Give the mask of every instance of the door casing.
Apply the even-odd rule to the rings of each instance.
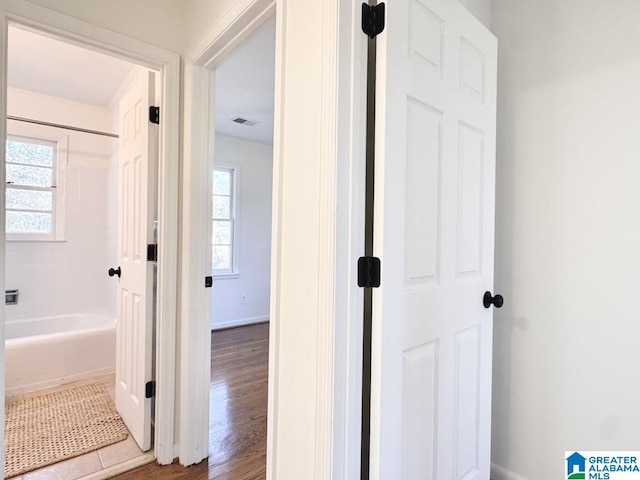
[[[157,326],[155,443],[154,454],[160,464],[170,464],[174,458],[174,410],[175,400],[177,299],[178,209],[178,190],[179,166],[175,159],[179,158],[179,99],[180,59],[178,55],[140,41],[127,38],[83,21],[25,2],[13,0],[3,0],[0,4],[0,24],[2,39],[0,51],[0,68],[5,74],[0,77],[0,138],[6,138],[7,91],[7,34],[9,24],[42,33],[82,47],[120,58],[156,71],[162,83],[159,161],[158,206],[159,229]],[[0,197],[4,198],[5,186],[5,141],[0,143]],[[5,205],[0,201],[0,244],[5,245]],[[0,321],[0,363],[4,364],[4,324]],[[4,403],[4,368],[0,368],[0,403]],[[0,248],[0,271],[5,272],[5,250]],[[4,434],[0,432],[0,461],[4,459]],[[4,291],[4,275],[0,275],[0,291]],[[4,409],[0,413],[0,419],[4,425]],[[5,312],[2,304],[0,312]]]

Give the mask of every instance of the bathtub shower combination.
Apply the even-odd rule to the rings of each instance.
[[[95,314],[85,314],[10,321],[5,324],[5,352],[6,395],[10,397],[89,378],[115,373],[115,319],[107,315]]]

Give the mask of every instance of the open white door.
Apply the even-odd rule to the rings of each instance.
[[[153,103],[155,89],[153,72],[141,71],[136,77],[127,93],[122,98],[119,109],[118,244],[118,258],[121,275],[118,282],[118,312],[116,336],[116,407],[140,448],[145,451],[151,448],[151,399],[145,398],[145,384],[152,379],[152,340],[153,264],[147,261],[147,245],[153,243],[153,225],[156,195],[155,186],[155,171],[158,136],[157,126],[149,122],[149,108]]]
[[[376,140],[376,171],[374,217],[374,255],[382,259],[381,288],[373,290],[373,320],[371,434],[371,479],[489,480],[493,308],[483,307],[483,294],[493,289],[496,74],[497,43],[495,37],[455,0],[394,0],[386,3],[386,29],[377,37]]]

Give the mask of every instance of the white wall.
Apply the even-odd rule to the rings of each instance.
[[[215,134],[215,164],[236,167],[236,204],[238,264],[238,276],[214,276],[212,315],[211,323],[212,329],[222,328],[269,320],[271,233],[271,208],[273,149],[272,145],[245,140],[225,135]],[[241,304],[240,295],[246,295],[246,304]]]
[[[187,50],[195,45],[205,34],[229,9],[233,8],[237,0],[219,0],[215,1],[205,0],[187,0],[186,15],[187,27],[185,32],[186,40]]]
[[[68,135],[68,153],[66,173],[66,202],[65,241],[37,242],[7,241],[6,289],[20,289],[19,305],[6,307],[6,321],[19,319],[88,312],[107,313],[115,317],[115,282],[107,276],[109,255],[115,252],[115,244],[107,240],[108,210],[107,200],[109,159],[118,142],[113,139],[46,127],[33,127],[9,120],[9,132],[14,124],[24,134],[37,134],[41,131],[64,135]],[[15,89],[8,89],[8,114],[111,132],[111,113],[105,109]]]
[[[467,9],[487,27],[491,29],[491,16],[492,0],[459,0]]]
[[[104,244],[106,248],[105,257],[106,264],[109,268],[118,266],[117,244],[118,210],[118,149],[116,146],[109,159],[109,163],[106,174],[106,186],[105,199],[106,203],[105,220],[105,240]],[[112,281],[108,281],[107,308],[107,313],[113,313],[114,317],[117,315],[117,282]],[[114,126],[112,131],[118,131],[118,105],[116,105],[112,111],[114,119]]]
[[[638,379],[640,324],[637,319],[640,308],[640,194],[640,28],[640,3],[634,0],[603,2],[592,0],[493,0],[493,28],[499,41],[497,202],[496,225],[496,291],[505,295],[505,306],[495,314],[494,392],[492,461],[498,466],[491,479],[522,478],[531,480],[563,477],[564,450],[596,450],[637,449],[640,420],[640,385]]]

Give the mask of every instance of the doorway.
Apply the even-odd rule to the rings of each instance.
[[[6,260],[5,281],[13,295],[4,312],[7,335],[5,364],[7,408],[8,477],[38,468],[42,475],[50,468],[69,479],[145,456],[129,431],[133,426],[130,419],[121,420],[114,412],[117,363],[116,345],[124,341],[118,333],[116,280],[107,276],[107,266],[116,264],[116,249],[122,228],[119,172],[121,160],[118,138],[119,114],[123,100],[144,69],[135,65],[13,26],[8,29],[8,104],[6,156]],[[86,417],[69,413],[74,422],[53,424],[53,415],[42,413],[43,419],[30,425],[15,416],[17,411],[31,411],[34,416],[53,408],[72,408],[86,413]],[[15,430],[31,432],[43,441],[34,446],[42,450],[33,461],[24,462],[25,452],[33,447],[21,446],[22,436],[12,434]],[[109,435],[90,419],[104,410],[105,415],[115,415]],[[72,425],[78,440],[74,444],[64,439],[66,425]],[[95,394],[96,401],[88,405],[75,398]],[[55,406],[60,399],[65,399],[61,407]],[[55,465],[46,464],[70,458]]]
[[[65,39],[74,38],[67,41],[71,44],[82,47],[90,45],[91,54],[99,50],[108,52],[109,56],[116,51],[119,58],[135,58],[134,62],[143,64],[142,69],[151,68],[159,71],[160,86],[157,90],[161,93],[162,103],[166,100],[168,94],[176,91],[177,80],[175,76],[179,63],[177,56],[157,50],[151,52],[138,42],[133,42],[119,36],[102,33],[100,40],[93,39],[95,32],[87,32],[85,25],[81,22],[61,17],[54,17],[44,20],[38,16],[38,12],[29,6],[20,9],[20,14],[14,14],[11,7],[3,7],[2,11],[4,22],[3,27],[7,31],[15,26],[19,30],[32,34],[42,32],[44,37]],[[175,342],[172,335],[169,339],[163,332],[167,329],[171,331],[175,330],[175,295],[167,294],[158,305],[158,328],[159,338],[156,344],[158,355],[155,364],[157,368],[157,375],[163,379],[162,388],[157,388],[156,396],[163,401],[161,407],[157,409],[155,417],[156,431],[156,440],[155,454],[160,462],[167,463],[173,459],[173,403],[174,399],[175,365],[174,348]],[[176,232],[175,228],[177,213],[173,211],[173,207],[167,208],[167,200],[174,206],[177,193],[177,182],[164,176],[160,181],[161,187],[160,204],[158,209],[162,225],[159,230],[159,237],[164,240],[163,248],[159,250],[158,287],[162,291],[175,291],[175,275],[167,277],[167,272],[175,272],[176,265],[174,261],[177,253]],[[83,128],[80,121],[81,129],[72,130],[74,135],[86,135],[83,140],[74,141],[73,145],[78,151],[68,147],[71,143],[71,135],[66,135],[66,143],[64,143],[65,134],[59,134],[63,139],[59,148],[49,148],[56,152],[56,157],[49,167],[50,170],[66,167],[72,174],[72,178],[64,175],[67,180],[78,180],[74,176],[80,176],[72,172],[70,166],[89,167],[80,161],[80,165],[75,165],[76,158],[71,162],[57,162],[59,153],[69,156],[79,153],[83,153],[85,163],[100,161],[101,157],[87,147],[88,139],[98,133],[114,134],[113,126],[117,128],[117,122],[113,125],[109,118],[103,118],[104,124],[99,122],[98,128]],[[65,213],[56,207],[70,205],[69,188],[73,182],[67,181],[65,192],[61,193],[56,192],[62,184],[49,184],[49,195],[57,205],[50,205],[48,211],[40,204],[40,210],[35,216],[31,211],[25,212],[32,215],[22,215],[32,217],[31,225],[42,230],[47,230],[47,219],[42,220],[49,213],[48,223],[65,217]],[[160,156],[160,167],[165,175],[172,172],[172,167],[166,163],[167,155],[174,155],[177,150],[177,121],[167,117],[167,112],[171,114],[177,110],[177,103],[168,102],[166,111],[160,113],[159,117],[163,120],[163,124],[160,128],[163,134]],[[102,168],[104,171],[96,173],[96,177],[105,177],[103,182],[99,181],[100,189],[90,181],[84,182],[83,187],[92,186],[96,191],[91,194],[97,199],[97,192],[101,190],[107,191],[107,183],[110,156],[107,154]],[[15,207],[16,198],[26,196],[13,194],[11,201],[15,203],[7,209],[5,205],[0,206],[0,212],[3,218],[13,213],[13,217],[7,225],[11,231],[20,222],[15,221],[21,209]],[[66,232],[61,236],[57,237],[59,230],[49,228],[48,232],[37,232],[41,233],[48,233],[51,237],[44,239],[48,245],[48,250],[55,250],[57,244],[72,243],[64,237],[70,237]],[[88,202],[88,204],[80,204],[86,220],[92,219],[97,216],[94,210],[100,205],[107,211],[107,203],[104,197],[100,203]],[[2,93],[3,115],[11,113],[10,109],[14,108],[13,98],[16,96],[9,92],[10,88],[3,84],[1,89]],[[54,113],[60,117],[71,115],[72,111],[64,105],[57,105],[57,109],[54,108]],[[64,269],[64,263],[57,269],[53,268],[50,274],[55,277],[57,275],[64,276],[66,271],[66,279],[72,275]],[[22,119],[34,119],[37,108],[27,102],[31,110],[27,109]],[[0,259],[2,264],[8,263],[17,256],[3,250]],[[32,77],[46,86],[47,82],[55,83],[51,76],[43,77]],[[1,167],[3,180],[10,162],[5,165],[5,157],[3,153]],[[99,369],[90,369],[92,374],[108,371],[110,367],[106,366]],[[7,127],[12,128],[10,123],[14,122],[26,125],[34,123],[14,120],[7,120]],[[107,268],[109,264],[105,262],[100,269],[103,276],[107,279]],[[2,186],[5,190],[18,189],[13,187],[16,183],[9,185],[2,181]],[[104,77],[108,77],[114,72],[109,67],[106,71],[99,72]],[[91,351],[91,360],[85,363],[91,363],[96,353],[88,344],[84,346]],[[73,126],[74,122],[48,122],[65,126]],[[87,300],[84,296],[73,299],[79,304]],[[22,295],[22,301],[33,299],[33,295]],[[68,131],[69,129],[54,128],[49,124],[47,128],[54,130]],[[89,121],[84,122],[85,126],[95,120],[89,113]],[[71,208],[66,210],[66,220],[70,219]],[[18,136],[17,140],[30,138],[31,132],[25,137],[23,132],[23,137]],[[4,245],[5,235],[4,227],[0,235]],[[6,122],[2,121],[3,138],[7,133],[4,128]],[[100,255],[109,256],[105,248],[101,250]],[[6,69],[7,59],[3,54],[2,59]],[[69,85],[63,85],[68,91],[74,89]],[[89,249],[93,246],[86,241],[85,248]],[[12,307],[3,305],[4,313]],[[91,243],[97,243],[95,232],[93,232],[94,236]],[[145,458],[145,462],[153,459],[153,453],[150,457]],[[44,51],[38,51],[44,57],[48,57]],[[33,217],[39,217],[39,222],[33,221]],[[63,375],[66,380],[73,379],[73,376],[67,377]],[[20,298],[19,291],[13,299]],[[32,148],[32,144],[26,143],[28,148]],[[103,150],[111,152],[108,146]],[[76,295],[81,287],[76,287]],[[5,284],[4,274],[1,283]],[[16,232],[10,231],[9,237]],[[108,353],[109,348],[102,348]],[[27,97],[34,95],[28,92]],[[38,92],[36,95],[46,95]],[[48,358],[42,360],[51,362]],[[5,148],[4,141],[1,148]],[[8,202],[11,195],[7,195]],[[50,57],[43,60],[52,60]],[[2,375],[6,373],[3,368]],[[86,84],[92,84],[88,80]],[[23,129],[29,128],[23,125]],[[96,179],[89,175],[90,179]],[[1,392],[4,396],[4,388]],[[93,110],[88,107],[87,111]],[[110,138],[106,138],[107,143]],[[99,262],[94,262],[95,266]],[[109,310],[108,306],[104,309]]]
[[[211,350],[209,312],[205,312],[208,295],[198,290],[211,269],[203,253],[210,251],[210,232],[198,222],[207,206],[210,141],[210,69],[221,63],[252,33],[272,15],[276,15],[276,94],[275,107],[272,269],[269,357],[267,476],[331,476],[331,472],[356,471],[360,465],[359,444],[361,356],[361,292],[355,280],[354,264],[362,253],[361,224],[363,172],[363,88],[367,81],[360,67],[366,56],[366,37],[360,35],[360,5],[332,5],[309,18],[309,3],[277,3],[270,0],[249,0],[216,21],[189,53],[185,70],[185,164],[182,180],[191,187],[184,195],[183,275],[182,279],[183,323],[181,342],[181,390],[190,394],[181,405],[181,464],[191,465],[207,457]],[[313,398],[313,402],[298,401]]]
[[[266,448],[271,262],[271,230],[273,182],[273,136],[275,65],[275,17],[271,17],[248,38],[212,72],[211,93],[214,105],[212,123],[215,127],[213,142],[211,239],[213,286],[211,293],[211,385],[210,390],[209,475],[226,472],[249,478],[264,478],[266,466]]]

